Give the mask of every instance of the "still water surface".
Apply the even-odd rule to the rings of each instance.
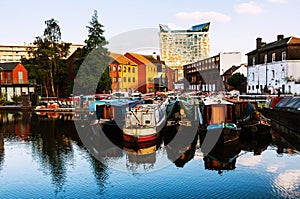
[[[0,112],[0,192],[1,198],[300,198],[300,166],[299,143],[296,137],[287,136],[282,132],[273,130],[269,133],[256,136],[241,135],[238,140],[227,144],[218,143],[208,156],[203,157],[200,146],[200,136],[197,135],[191,144],[183,148],[171,142],[173,136],[166,134],[155,143],[137,147],[118,142],[119,136],[109,138],[116,140],[118,147],[101,145],[102,139],[108,139],[104,136],[98,136],[94,141],[99,145],[97,153],[107,154],[100,161],[92,155],[83,144],[77,132],[73,121],[57,115],[41,116],[28,112]]]

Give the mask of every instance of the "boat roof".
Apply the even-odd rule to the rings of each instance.
[[[289,97],[285,97],[275,105],[275,107],[280,108],[289,108],[298,109],[299,111],[300,107],[300,97],[296,97],[290,96]]]
[[[234,104],[230,102],[216,97],[206,97],[202,99],[203,103],[206,105],[214,105],[221,104],[228,105],[232,105]]]

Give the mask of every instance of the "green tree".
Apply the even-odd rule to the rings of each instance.
[[[229,78],[228,78],[227,82],[229,85],[234,87],[235,88],[236,88],[242,84],[242,83],[246,81],[246,77],[242,74],[240,73],[236,73],[234,74]]]
[[[69,53],[70,43],[66,43],[61,41],[61,35],[60,28],[57,21],[53,18],[45,21],[46,27],[43,35],[36,37],[33,43],[36,46],[27,48],[27,50],[31,56],[31,58],[22,60],[23,64],[28,68],[29,72],[29,77],[36,80],[38,84],[42,84],[43,88],[47,96],[60,96],[61,88],[67,83],[63,80],[66,80],[66,70],[67,64],[65,59]]]
[[[108,43],[103,35],[104,31],[103,28],[104,26],[99,23],[98,18],[97,11],[94,11],[94,16],[93,14],[92,19],[89,23],[89,26],[86,26],[88,30],[88,37],[85,41],[84,40],[85,44],[79,55],[75,60],[74,72],[77,73],[76,79],[74,80],[74,84],[73,91],[74,95],[87,94],[98,93],[102,92],[106,90],[110,90],[112,81],[110,77],[108,68],[110,61],[107,48],[104,46]]]

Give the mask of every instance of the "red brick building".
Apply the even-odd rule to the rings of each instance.
[[[14,95],[29,94],[29,93],[34,92],[34,86],[29,84],[28,77],[28,72],[26,68],[19,62],[8,62],[6,63],[0,63],[0,79],[1,93],[7,95],[7,100],[10,100]]]

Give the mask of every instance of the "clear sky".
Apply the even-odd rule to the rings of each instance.
[[[255,48],[256,37],[261,37],[265,43],[275,41],[278,34],[284,34],[285,37],[292,36],[300,37],[299,13],[300,5],[300,0],[150,0],[57,0],[46,1],[30,0],[0,0],[0,17],[1,21],[0,42],[1,45],[21,45],[32,42],[36,36],[42,35],[45,28],[44,21],[52,18],[56,19],[59,23],[62,33],[62,40],[66,42],[70,42],[78,44],[82,44],[87,37],[87,31],[86,27],[91,19],[94,10],[98,10],[99,21],[104,26],[105,36],[108,40],[125,32],[145,28],[158,28],[158,24],[166,24],[172,29],[187,29],[194,25],[207,22],[211,22],[210,28],[211,56],[213,56],[220,52],[240,52],[244,54],[251,51]]]

